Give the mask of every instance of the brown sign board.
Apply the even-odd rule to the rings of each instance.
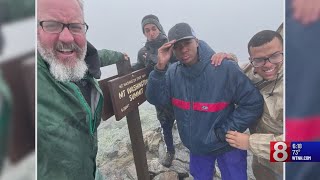
[[[118,61],[116,64],[119,77],[114,78],[110,78],[106,80],[99,81],[105,97],[104,106],[105,106],[103,112],[107,113],[112,116],[113,112],[114,112],[116,119],[119,120],[126,115],[127,121],[130,138],[132,145],[132,150],[138,179],[150,180],[150,176],[147,163],[145,147],[142,132],[141,124],[138,107],[140,103],[141,105],[145,100],[145,91],[147,80],[146,69],[142,69],[132,73],[132,69],[130,63],[130,59],[125,61]],[[104,113],[103,117],[107,117]],[[111,112],[110,108],[114,110]]]
[[[107,120],[108,119],[114,115],[114,111],[113,109],[112,102],[110,94],[110,91],[108,85],[108,81],[109,81],[118,77],[118,75],[110,77],[106,79],[104,79],[99,81],[100,89],[101,87],[104,98],[102,113],[102,118],[103,120]]]
[[[113,111],[117,121],[121,119],[144,102],[146,100],[145,93],[147,81],[147,73],[146,69],[141,69],[139,70],[131,73],[124,76],[112,79],[107,82],[109,88],[111,100],[113,105]]]

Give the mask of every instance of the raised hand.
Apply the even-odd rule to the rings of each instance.
[[[175,40],[173,40],[171,41],[166,43],[161,46],[158,50],[158,59],[157,66],[156,64],[157,69],[161,70],[165,69],[165,68],[169,61],[172,55],[173,51],[173,45],[175,42]]]

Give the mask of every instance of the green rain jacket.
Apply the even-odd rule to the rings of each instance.
[[[8,133],[9,119],[11,107],[11,98],[9,90],[1,76],[1,71],[0,73],[0,171],[1,173],[2,165],[3,161],[6,154],[6,152]]]
[[[103,102],[103,95],[97,81],[91,73],[87,73],[84,78],[88,80],[91,84],[91,106],[87,103],[78,86],[72,82],[60,82],[54,79],[49,70],[48,65],[38,53],[37,74],[37,94],[38,102],[37,110],[38,116],[37,127],[38,131],[37,135],[38,139],[38,179],[45,180],[91,180],[95,179],[96,168],[97,140],[97,135],[96,131],[101,119],[101,114]],[[100,65],[104,66],[115,63],[123,58],[123,54],[118,52],[107,50],[103,50],[98,52],[101,61]]]
[[[256,85],[262,95],[264,99],[264,111],[257,124],[250,128],[251,134],[249,140],[249,148],[253,153],[254,159],[258,160],[253,162],[252,166],[254,167],[255,163],[259,163],[265,167],[266,171],[271,171],[281,176],[283,172],[283,163],[279,162],[270,162],[270,141],[283,141],[283,76],[283,67],[281,67],[276,80],[268,81],[263,81],[262,77],[254,73],[254,69],[248,62],[243,68],[244,73],[248,76],[251,81]],[[274,94],[271,97],[270,93]],[[255,178],[259,179],[258,177]]]

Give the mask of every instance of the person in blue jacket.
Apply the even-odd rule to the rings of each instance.
[[[158,60],[154,69],[149,76],[146,93],[147,99],[151,104],[160,105],[172,103],[180,137],[183,143],[190,151],[190,173],[197,180],[212,180],[214,173],[214,167],[216,159],[222,174],[222,179],[247,179],[247,170],[246,151],[233,148],[226,141],[225,136],[228,130],[243,132],[260,117],[263,109],[263,100],[261,95],[246,76],[242,73],[238,65],[231,61],[223,61],[220,67],[211,66],[211,57],[214,53],[201,45],[195,35],[191,27],[185,23],[179,23],[170,29],[168,36],[169,42],[160,47],[158,51]],[[173,53],[179,61],[173,64],[168,67],[168,63]]]
[[[320,141],[320,82],[320,73],[319,69],[320,63],[319,58],[320,40],[319,42],[320,24],[320,0],[314,0],[305,1],[301,0],[288,0],[286,3],[286,20],[285,24],[286,46],[286,57],[289,61],[286,61],[286,141]],[[294,180],[307,179],[320,179],[320,162],[290,162],[286,164],[286,179]]]
[[[137,70],[143,68],[147,68],[148,75],[154,68],[157,62],[158,49],[165,43],[168,42],[168,38],[157,16],[150,14],[145,16],[144,16],[141,22],[142,31],[147,41],[143,47],[139,50],[137,59],[137,63],[132,66],[133,70]],[[157,118],[159,121],[162,129],[163,139],[165,143],[166,147],[166,152],[164,157],[158,160],[162,165],[166,167],[170,167],[174,158],[175,154],[175,149],[173,139],[172,131],[174,124],[175,119],[173,109],[170,102],[169,104],[160,106],[155,106],[157,114]],[[207,43],[203,41],[198,41],[203,47],[208,49],[208,51],[213,51]],[[170,59],[170,64],[178,61],[174,55]]]

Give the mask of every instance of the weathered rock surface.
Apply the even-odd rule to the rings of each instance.
[[[156,117],[155,107],[146,102],[139,107],[139,108],[144,140],[149,171],[151,176],[154,180],[194,180],[189,173],[189,151],[181,143],[176,126],[174,127],[173,134],[176,153],[171,168],[166,168],[159,163],[159,158],[161,159],[165,154],[165,146],[163,141],[159,122]],[[98,142],[99,147],[97,159],[97,165],[106,180],[136,180],[137,176],[132,152],[131,143],[128,130],[127,123],[125,118],[117,122],[114,118],[108,120],[101,123],[98,129]],[[250,179],[254,179],[252,174],[251,163],[252,155],[248,152],[248,175]],[[220,171],[217,168],[215,179],[221,179]]]

